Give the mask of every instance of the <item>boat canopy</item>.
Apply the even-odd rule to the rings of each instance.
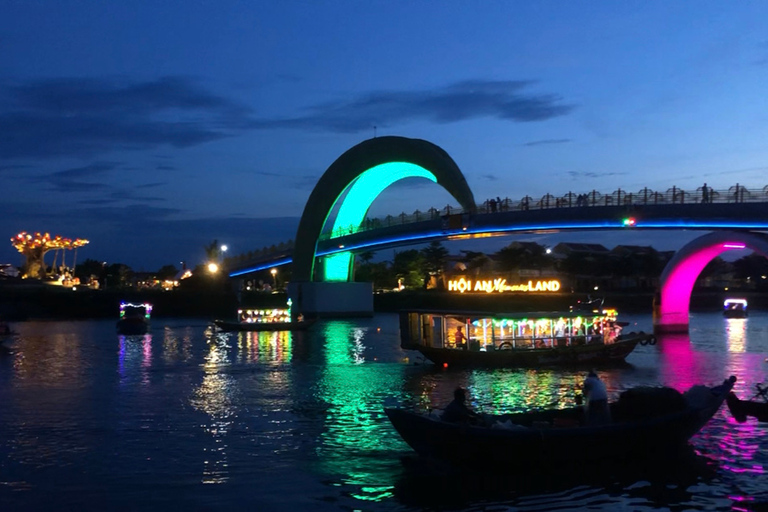
[[[724,304],[725,309],[747,309],[747,300],[740,298],[728,298],[730,299],[725,299]]]
[[[466,344],[470,350],[493,350],[508,346],[512,348],[539,348],[563,346],[598,341],[606,343],[613,342],[621,330],[616,321],[616,310],[606,310],[600,314],[576,311],[556,312],[526,312],[506,313],[462,311],[411,310],[400,313],[401,347],[408,349],[421,345],[438,348],[463,348]]]
[[[143,315],[146,319],[150,319],[153,306],[149,303],[135,303],[121,302],[120,307],[120,317],[121,319],[125,317],[127,312],[130,316],[136,316]]]

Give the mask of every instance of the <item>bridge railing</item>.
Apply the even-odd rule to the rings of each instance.
[[[663,191],[644,188],[638,191],[619,189],[609,193],[603,193],[596,190],[580,193],[570,192],[560,195],[546,194],[540,197],[525,196],[521,198],[490,198],[477,205],[474,213],[492,215],[500,212],[624,205],[656,205],[726,203],[745,203],[768,202],[768,184],[761,189],[747,187],[738,183],[726,189],[716,189],[700,187],[695,189],[684,189],[674,186]],[[448,204],[440,208],[432,207],[425,211],[417,210],[410,214],[404,212],[395,216],[390,215],[378,218],[367,218],[358,226],[352,225],[321,234],[320,239],[325,240],[381,228],[443,218],[447,216],[466,213],[461,207]],[[293,240],[229,258],[224,261],[231,265],[240,265],[250,261],[257,261],[270,259],[291,251],[293,247]]]
[[[654,190],[647,188],[636,191],[618,189],[610,193],[603,193],[597,190],[581,193],[568,192],[560,196],[549,194],[539,197],[525,196],[521,198],[491,198],[478,205],[475,214],[494,214],[499,212],[536,210],[560,208],[581,208],[595,206],[683,204],[768,202],[768,185],[761,189],[749,188],[738,183],[730,188],[716,190],[703,186],[694,190],[681,188],[674,186],[664,191]],[[449,204],[441,208],[431,208],[426,211],[417,210],[411,214],[402,213],[396,216],[389,215],[382,218],[367,218],[359,225],[354,225],[338,228],[330,232],[323,233],[320,238],[324,240],[390,226],[408,224],[452,215],[466,213],[461,207]]]

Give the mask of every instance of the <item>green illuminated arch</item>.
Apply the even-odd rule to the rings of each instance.
[[[406,162],[390,162],[373,167],[365,171],[348,186],[346,195],[335,220],[332,230],[332,238],[338,237],[342,231],[351,228],[356,228],[362,224],[371,205],[381,192],[397,181],[408,178],[421,177],[437,183],[437,178],[429,171],[417,165]],[[353,261],[351,252],[345,252],[326,257],[324,264],[324,281],[348,281],[350,277],[350,271]]]
[[[340,198],[344,196],[333,225],[332,236],[340,236],[340,230],[357,227],[362,223],[371,204],[382,191],[398,180],[413,177],[426,178],[443,186],[459,203],[467,211],[475,208],[473,195],[459,169],[447,153],[437,146],[423,140],[400,137],[381,137],[364,141],[346,152],[334,162],[322,176],[309,198],[300,221],[293,253],[293,281],[313,281],[314,265],[317,242],[328,217]],[[352,253],[340,253],[326,259],[323,281],[347,281],[351,279]]]

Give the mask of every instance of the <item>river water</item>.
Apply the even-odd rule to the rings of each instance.
[[[0,346],[0,510],[260,510],[497,510],[760,510],[768,501],[768,427],[753,420],[738,425],[724,406],[674,462],[654,465],[632,460],[619,467],[590,468],[570,473],[538,468],[538,461],[518,460],[510,453],[510,468],[531,468],[506,475],[478,467],[458,471],[415,457],[388,422],[382,408],[398,405],[428,409],[446,406],[456,386],[468,388],[473,408],[485,412],[508,412],[536,407],[573,405],[575,387],[584,377],[584,370],[458,370],[437,368],[400,349],[397,315],[379,314],[370,319],[324,321],[301,333],[212,333],[204,320],[156,319],[150,335],[129,337],[114,334],[114,321],[14,323],[18,336]],[[695,384],[717,384],[730,375],[737,375],[736,394],[750,398],[768,370],[768,314],[754,311],[748,320],[728,320],[717,314],[692,314],[690,336],[663,337],[656,345],[640,346],[628,357],[626,367],[599,370],[612,396],[634,385],[667,385],[682,391]],[[623,316],[633,330],[651,330],[650,316]]]

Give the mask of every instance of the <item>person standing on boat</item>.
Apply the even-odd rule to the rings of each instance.
[[[445,409],[440,417],[443,421],[455,423],[476,423],[479,419],[477,414],[466,406],[466,391],[460,387],[455,389],[454,394],[454,398]]]
[[[586,421],[587,425],[598,425],[605,424],[610,422],[610,416],[607,399],[607,391],[605,385],[600,379],[594,371],[590,371],[582,386],[584,398]]]
[[[465,350],[467,350],[467,338],[462,330],[463,328],[460,324],[456,329],[455,336],[454,334],[455,342],[456,346]]]

